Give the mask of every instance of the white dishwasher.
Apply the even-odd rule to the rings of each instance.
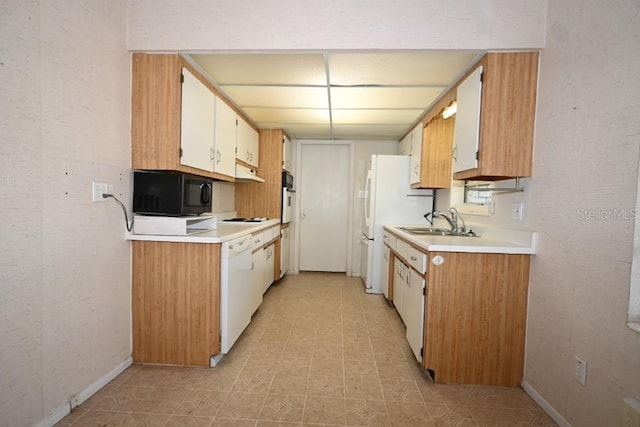
[[[225,354],[230,350],[234,343],[251,321],[252,309],[252,288],[251,277],[252,263],[251,252],[253,240],[251,234],[226,242],[222,243],[221,254],[221,352]]]

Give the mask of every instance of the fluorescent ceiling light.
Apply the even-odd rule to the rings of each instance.
[[[442,115],[443,119],[447,119],[456,114],[457,110],[457,103],[454,101],[448,106],[443,110]]]

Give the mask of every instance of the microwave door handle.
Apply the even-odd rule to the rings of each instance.
[[[211,198],[211,188],[209,184],[202,184],[201,186],[200,201],[202,204],[207,204],[210,202]]]

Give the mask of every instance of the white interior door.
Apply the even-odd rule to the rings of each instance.
[[[297,189],[301,198],[299,270],[312,271],[346,272],[347,266],[349,189],[350,151],[349,145],[318,145],[306,144],[301,146],[301,166]]]

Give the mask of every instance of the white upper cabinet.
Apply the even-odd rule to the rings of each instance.
[[[185,68],[182,68],[183,79],[181,101],[181,138],[180,143],[181,153],[180,164],[208,171],[213,172],[215,111],[216,96],[197,78]]]
[[[287,171],[292,173],[292,144],[289,138],[285,134],[283,137],[283,163],[282,168]]]
[[[222,174],[234,177],[235,173],[236,129],[236,112],[229,107],[220,97],[215,97],[215,135],[214,144],[213,171]]]
[[[482,90],[482,75],[483,67],[479,66],[462,82],[458,85],[456,97],[457,101],[457,109],[454,128],[453,172],[458,172],[476,168],[478,167],[478,148],[480,124],[480,113]]]
[[[247,123],[240,117],[237,117],[237,147],[236,158],[252,166],[258,167],[259,163],[259,134]]]
[[[411,138],[413,134],[413,132],[409,132],[402,140],[400,140],[398,147],[398,154],[401,155],[411,155],[411,148],[412,146],[411,141],[412,143]]]
[[[421,172],[422,140],[422,135],[423,127],[421,122],[411,131],[411,150],[410,173],[410,183],[412,184],[420,182]]]

